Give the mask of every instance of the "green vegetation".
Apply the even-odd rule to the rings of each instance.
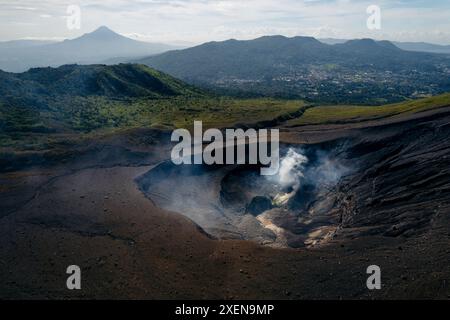
[[[237,123],[252,123],[272,119],[284,114],[291,113],[298,110],[303,105],[303,101],[262,99],[256,99],[238,100],[227,98],[204,97],[194,98],[177,97],[168,99],[149,99],[141,98],[126,102],[112,101],[97,97],[86,100],[78,100],[74,109],[64,113],[64,121],[74,130],[86,132],[107,128],[152,127],[177,128],[187,128],[193,125],[194,120],[202,120],[205,127],[222,127],[231,126]]]
[[[96,65],[92,66],[65,66],[58,68],[33,69],[25,73],[15,74],[0,72],[0,152],[4,153],[29,151],[38,152],[57,149],[64,150],[72,144],[78,144],[85,139],[96,138],[135,128],[158,128],[170,130],[176,128],[191,128],[195,120],[201,120],[206,128],[211,127],[223,128],[235,126],[239,124],[253,124],[281,118],[290,119],[304,107],[305,103],[300,100],[280,100],[269,98],[241,99],[215,96],[188,85],[172,77],[145,66],[128,64],[113,66]],[[288,125],[298,125],[362,121],[391,116],[402,113],[412,113],[439,107],[450,105],[450,94],[430,98],[389,105],[374,107],[352,106],[327,106],[309,107],[301,117],[288,121]]]
[[[395,104],[380,106],[321,106],[308,109],[301,117],[289,121],[288,124],[292,126],[303,125],[325,124],[336,123],[346,123],[364,121],[393,116],[400,114],[410,114],[433,109],[445,106],[450,106],[450,94],[445,94],[437,96],[418,100],[414,100]]]
[[[231,40],[220,42],[211,42],[182,50],[172,51],[142,59],[140,62],[195,85],[213,90],[218,93],[238,97],[271,97],[295,99],[301,99],[319,104],[379,105],[402,102],[406,99],[439,94],[450,91],[449,71],[450,61],[443,55],[401,50],[389,41],[375,41],[370,39],[352,40],[342,44],[328,45],[310,37],[299,37],[267,36],[252,40]]]
[[[151,99],[141,98],[124,101],[113,100],[102,97],[74,97],[51,103],[48,110],[39,112],[25,109],[0,107],[0,123],[3,128],[0,138],[0,147],[16,147],[20,145],[25,149],[46,148],[51,140],[61,137],[67,138],[67,134],[78,135],[86,135],[95,131],[110,132],[130,128],[147,128],[151,127],[167,129],[180,128],[190,128],[195,120],[202,120],[205,127],[229,127],[239,123],[253,123],[270,120],[297,111],[305,104],[301,101],[289,100],[255,99],[238,100],[229,98],[203,97],[196,98],[178,97],[163,99]]]
[[[131,128],[190,128],[195,120],[202,120],[205,127],[229,127],[241,123],[253,123],[270,120],[297,112],[303,105],[303,101],[263,99],[234,99],[214,96],[180,81],[168,75],[142,65],[123,64],[114,66],[97,65],[87,66],[68,65],[57,68],[41,68],[18,74],[0,72],[0,148],[4,151],[38,151],[52,149],[56,146],[89,137],[113,133]]]
[[[181,100],[169,101],[159,108],[149,107],[147,102],[138,102],[136,108],[142,110],[146,117],[143,122],[140,118],[138,125],[143,126],[148,125],[150,122],[152,126],[159,125],[175,128],[190,128],[195,120],[201,120],[206,128],[211,127],[215,127],[219,128],[230,127],[239,123],[253,123],[270,120],[297,111],[304,105],[303,101],[289,100],[257,99],[243,99],[239,100],[228,98],[206,98],[186,101]]]

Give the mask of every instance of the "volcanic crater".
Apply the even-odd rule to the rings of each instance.
[[[338,206],[337,192],[342,176],[350,172],[338,158],[344,145],[340,142],[336,144],[320,146],[282,146],[279,174],[272,176],[261,176],[259,166],[244,165],[238,166],[175,165],[168,161],[164,162],[137,179],[140,189],[157,205],[165,209],[181,213],[192,220],[211,236],[221,239],[236,239],[251,240],[267,245],[278,247],[300,247],[314,245],[331,236],[339,225],[334,208]]]
[[[450,165],[447,139],[450,128],[448,124],[437,125],[434,121],[417,126],[413,121],[398,125],[386,125],[381,135],[379,129],[364,128],[361,135],[316,144],[294,145],[281,145],[280,172],[275,176],[261,176],[258,166],[243,165],[237,166],[175,165],[166,160],[136,180],[142,192],[159,207],[184,214],[210,235],[219,239],[234,239],[251,240],[267,246],[294,248],[320,246],[333,239],[358,237],[366,235],[407,236],[423,232],[432,221],[439,208],[439,204],[449,199],[450,188],[446,179]],[[429,161],[435,162],[430,167]]]

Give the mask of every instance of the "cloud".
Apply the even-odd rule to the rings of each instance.
[[[18,10],[31,11],[33,11],[38,10],[36,8],[32,7],[15,6],[14,6],[13,9]]]
[[[282,34],[287,36],[308,35],[319,37],[338,37],[343,38],[370,37],[379,39],[428,41],[450,44],[450,18],[450,2],[446,0],[425,1],[421,0],[380,0],[376,1],[382,10],[382,30],[371,31],[366,28],[367,13],[365,9],[375,1],[357,0],[107,0],[77,0],[82,10],[82,31],[66,30],[64,19],[41,19],[51,17],[64,17],[67,6],[74,1],[47,0],[37,1],[25,0],[20,2],[20,6],[4,2],[0,3],[0,39],[8,39],[28,37],[74,37],[90,31],[101,25],[106,25],[123,34],[140,34],[150,41],[172,42],[181,40],[199,43],[204,41],[234,38],[247,39],[267,34]],[[23,25],[12,30],[7,25],[19,22]],[[40,27],[27,27],[25,22],[36,24]]]

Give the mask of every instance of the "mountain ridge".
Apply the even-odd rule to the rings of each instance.
[[[450,54],[450,45],[443,45],[431,43],[423,42],[411,42],[393,41],[389,41],[394,45],[399,48],[406,51],[424,52],[431,53],[437,53]],[[345,39],[325,38],[317,39],[326,44],[332,45],[345,43],[351,40],[349,39]]]
[[[66,65],[56,68],[33,68],[23,73],[11,73],[0,71],[0,132],[32,132],[36,133],[51,132],[66,132],[72,130],[89,131],[104,127],[114,127],[142,121],[144,117],[149,123],[158,121],[151,117],[162,112],[170,115],[172,111],[166,109],[176,102],[180,105],[184,101],[191,99],[196,100],[209,97],[206,93],[166,74],[160,72],[143,65],[129,64],[122,64],[113,66],[101,65]]]
[[[26,72],[22,73],[11,73],[0,71],[0,80],[7,81],[16,81],[22,84],[15,89],[22,91],[24,96],[28,92],[32,91],[26,84],[33,85],[38,92],[42,95],[94,96],[121,97],[160,97],[181,95],[185,93],[194,94],[201,93],[198,89],[185,84],[181,81],[163,73],[143,65],[133,64],[121,64],[112,66],[102,65],[66,65],[56,68],[49,67],[43,68],[33,68]],[[6,96],[10,93],[12,88],[4,85],[0,86],[0,94]]]
[[[0,69],[11,72],[22,72],[34,67],[58,67],[65,64],[90,64],[103,63],[110,59],[122,57],[135,58],[161,53],[170,50],[176,49],[178,47],[157,43],[151,43],[134,40],[121,35],[104,26],[102,26],[91,32],[74,39],[67,39],[61,42],[45,43],[41,45],[29,46],[25,48],[16,46],[3,48],[0,44]]]
[[[377,41],[370,39],[357,39],[340,44],[330,45],[323,43],[312,37],[303,37],[265,36],[251,40],[230,40],[219,42],[210,42],[187,49],[167,52],[135,61],[165,72],[192,84],[209,88],[222,93],[244,96],[260,95],[287,98],[295,98],[327,103],[353,103],[378,104],[398,102],[408,98],[437,94],[450,90],[449,75],[450,59],[434,54],[401,50],[389,41]],[[417,74],[411,78],[411,72]]]

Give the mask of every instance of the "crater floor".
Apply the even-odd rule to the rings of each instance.
[[[337,229],[324,246],[318,245],[312,248],[272,248],[250,241],[213,239],[184,215],[162,209],[143,195],[135,180],[155,171],[151,168],[164,160],[165,148],[140,150],[138,158],[128,143],[120,144],[121,159],[111,157],[118,143],[102,142],[110,148],[98,147],[94,153],[86,154],[79,162],[57,167],[32,168],[1,174],[0,261],[0,297],[4,299],[26,298],[35,299],[95,298],[100,299],[362,299],[384,298],[391,299],[448,299],[450,295],[448,262],[450,258],[449,151],[450,111],[444,109],[389,121],[377,121],[354,125],[284,128],[282,138],[285,143],[317,144],[338,143],[343,140],[341,159],[349,159],[351,172],[340,179],[336,196],[326,217],[336,217]],[[66,267],[75,263],[81,267],[83,276],[83,291],[75,292],[66,290]],[[366,268],[374,263],[382,269],[382,291],[368,291],[366,287]],[[205,182],[204,194],[220,192]],[[265,230],[276,233],[276,226],[266,225]],[[259,225],[270,222],[253,217]],[[299,217],[295,216],[291,223],[296,226]],[[217,187],[222,176],[218,175]]]

